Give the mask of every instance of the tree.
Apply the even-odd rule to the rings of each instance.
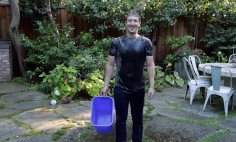
[[[46,0],[46,9],[48,17],[50,22],[53,23],[55,22],[51,11],[51,0]],[[59,32],[56,26],[55,29],[54,29],[56,34],[59,35]]]
[[[25,68],[26,66],[24,62],[25,54],[25,52],[24,47],[23,47],[18,39],[19,33],[18,28],[19,30],[20,16],[20,12],[17,0],[9,0],[9,2],[11,10],[12,15],[11,24],[10,22],[9,30],[12,42],[13,45],[16,50],[18,58],[19,65],[21,73],[25,78],[26,74]]]

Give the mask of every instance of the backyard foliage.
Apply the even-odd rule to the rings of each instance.
[[[21,40],[23,44],[24,44],[28,51],[28,55],[26,61],[35,68],[30,68],[28,71],[28,76],[31,81],[39,77],[43,80],[39,84],[39,88],[46,93],[50,94],[56,100],[60,100],[64,96],[73,96],[77,94],[81,89],[86,88],[88,93],[92,96],[99,95],[99,91],[103,84],[103,71],[106,61],[108,49],[111,43],[111,38],[105,38],[101,40],[95,40],[93,37],[93,31],[86,33],[81,33],[78,37],[74,38],[70,37],[70,35],[73,29],[71,26],[67,25],[62,29],[58,35],[54,32],[55,26],[59,26],[55,23],[49,23],[45,21],[37,21],[38,27],[39,36],[34,40],[30,39],[24,35],[21,36]],[[54,91],[60,92],[61,95],[56,95]]]
[[[28,72],[29,77],[31,78],[36,75],[38,75],[43,72],[48,72],[56,67],[56,65],[64,63],[68,63],[71,58],[75,57],[79,53],[78,49],[75,45],[76,41],[75,42],[75,38],[71,38],[70,35],[73,29],[71,26],[67,25],[61,31],[59,35],[55,34],[54,30],[56,26],[59,26],[55,23],[51,23],[44,21],[37,21],[39,36],[34,40],[29,39],[27,36],[22,35],[21,38],[22,43],[26,46],[28,53],[28,57],[24,60],[35,67],[36,65],[36,68],[34,68]]]
[[[63,96],[67,96],[72,97],[78,92],[82,89],[82,85],[78,79],[79,76],[77,71],[76,68],[71,67],[67,67],[63,64],[60,65],[57,65],[56,68],[50,71],[49,74],[47,74],[43,73],[39,76],[44,78],[41,84],[41,89],[45,92],[49,94],[50,94],[53,99],[58,100],[62,99]]]
[[[182,57],[191,54],[197,50],[203,61],[207,62],[214,61],[224,61],[225,53],[219,51],[230,48],[235,47],[236,33],[235,25],[236,15],[236,2],[233,0],[181,0],[126,0],[103,0],[99,1],[95,0],[72,0],[68,1],[64,0],[55,0],[51,1],[51,6],[52,10],[55,14],[60,10],[61,6],[65,7],[72,14],[82,17],[94,26],[88,31],[82,32],[76,37],[72,37],[73,28],[69,25],[61,28],[59,34],[54,33],[59,24],[56,23],[43,21],[48,18],[46,16],[45,1],[33,0],[23,0],[19,2],[22,16],[34,17],[33,21],[38,32],[38,36],[34,41],[23,35],[21,39],[28,52],[26,62],[34,67],[29,69],[28,74],[31,79],[43,73],[44,83],[46,78],[50,78],[47,75],[53,76],[53,72],[58,71],[58,67],[66,68],[76,70],[76,74],[71,75],[76,84],[75,78],[80,78],[82,86],[88,89],[91,96],[97,95],[103,83],[103,71],[108,52],[108,48],[111,42],[112,38],[105,36],[109,29],[115,29],[122,32],[125,30],[124,23],[125,19],[124,15],[131,10],[135,10],[139,12],[142,18],[142,24],[140,32],[143,35],[149,36],[161,26],[171,26],[175,24],[179,17],[187,19],[190,31],[190,35],[194,37],[196,43],[198,40],[198,36],[197,27],[200,22],[206,23],[205,27],[206,29],[201,48],[197,46],[190,49],[179,50],[175,48],[173,50],[177,50],[176,54],[167,56],[167,66],[165,71],[165,82],[169,82],[173,84],[173,80],[179,79],[178,75],[170,69],[174,61],[178,60]],[[51,83],[48,88],[41,88],[50,92],[55,92],[55,87],[52,82],[46,81],[47,83]],[[209,51],[213,51],[212,54],[217,58],[212,58],[207,55]],[[101,35],[98,39],[94,39],[93,34]],[[183,81],[175,82],[175,85],[182,85]],[[178,43],[172,38],[173,44]],[[69,72],[63,74],[68,77]],[[163,83],[158,81],[158,84]]]
[[[204,47],[209,49],[210,50],[214,50],[217,52],[213,52],[213,55],[215,55],[219,52],[217,51],[223,51],[228,54],[227,55],[228,57],[231,53],[232,54],[233,49],[236,48],[236,22],[235,24],[236,19],[236,15],[230,12],[226,13],[221,13],[217,15],[217,18],[212,20],[206,31],[206,34],[203,40],[201,41],[204,43]]]

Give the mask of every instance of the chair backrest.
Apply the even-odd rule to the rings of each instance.
[[[231,63],[232,60],[235,60],[236,63],[236,54],[231,54],[233,55],[230,55],[228,62],[229,63]]]
[[[211,71],[212,82],[213,90],[215,90],[219,91],[220,90],[221,78],[221,73],[223,69],[228,72],[229,72],[230,78],[230,86],[232,89],[232,74],[230,70],[228,68],[224,67],[214,66],[210,65],[205,65],[203,69],[204,75],[205,77],[205,68],[207,68],[207,66],[210,66],[211,70]]]
[[[215,66],[211,66],[212,83],[213,89],[214,90],[218,90],[219,92],[220,88],[221,76],[221,69],[223,68]]]
[[[183,58],[182,60],[184,65],[184,69],[186,74],[189,81],[194,79],[196,81],[197,80],[197,76],[195,74],[193,70],[193,68],[190,63],[188,59],[187,58]]]
[[[189,61],[193,69],[193,70],[197,77],[200,76],[198,69],[198,64],[201,64],[201,62],[200,58],[196,55],[190,55],[189,57]]]

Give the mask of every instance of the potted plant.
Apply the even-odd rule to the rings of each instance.
[[[183,79],[179,77],[178,73],[174,71],[170,71],[169,73],[169,69],[167,66],[165,71],[161,71],[164,69],[162,67],[158,66],[156,66],[155,69],[155,79],[154,77],[155,85],[155,90],[158,92],[162,92],[162,91],[165,85],[166,86],[170,85],[173,86],[178,86],[182,87],[184,83],[184,80]]]
[[[184,79],[188,79],[183,71],[183,67],[182,58],[189,56],[194,54],[194,51],[190,45],[189,47],[190,42],[194,40],[195,39],[191,36],[187,35],[184,36],[180,37],[169,36],[166,38],[166,42],[171,48],[174,52],[173,54],[169,54],[165,59],[165,62],[170,66],[174,66],[174,69],[177,73],[178,71],[179,76]]]

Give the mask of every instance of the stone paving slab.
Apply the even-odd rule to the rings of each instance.
[[[40,134],[35,136],[31,136],[19,137],[14,139],[10,139],[9,141],[6,142],[52,142],[52,134]]]
[[[90,102],[92,101],[80,101],[77,103],[83,106],[86,106],[90,108],[91,108],[92,103]]]
[[[56,102],[58,103],[54,106],[50,105],[50,101],[52,101],[50,99],[46,99],[41,101],[44,107],[48,108],[55,109],[65,108],[78,106],[78,104],[74,101],[69,102],[71,103],[63,104],[62,102],[58,101],[60,102]]]
[[[161,94],[168,94],[169,96],[178,97],[184,97],[185,96],[186,88],[188,87],[183,86],[185,87],[179,88],[172,87],[166,88],[164,88],[162,92],[158,93]]]
[[[188,112],[184,112],[175,110],[169,110],[157,109],[156,112],[157,113],[159,114],[170,118],[174,118],[182,120],[186,119],[198,121],[201,122],[199,121],[204,121],[202,122],[206,121],[206,118],[204,117],[202,117],[198,115],[193,114]]]
[[[213,142],[235,142],[236,141],[236,137],[235,133],[228,133],[230,134],[225,134],[221,136],[217,139]]]
[[[231,130],[236,131],[236,122],[232,120],[223,120],[225,121],[220,121],[219,123],[221,126]]]
[[[42,93],[34,91],[29,91],[25,92],[20,92],[8,94],[2,96],[1,98],[6,101],[25,101],[40,100],[48,98],[48,96]]]
[[[167,95],[161,95],[162,98],[170,103],[176,103],[185,102],[182,97],[175,97]]]
[[[218,117],[224,113],[223,110],[219,110],[219,108],[209,106],[204,110],[206,111],[202,111],[203,107],[203,104],[197,103],[193,103],[195,104],[189,105],[188,103],[182,102],[184,103],[180,103],[179,106],[180,109],[183,110],[199,115],[205,117],[209,117],[213,118]]]
[[[13,117],[15,119],[21,122],[28,124],[32,128],[41,131],[46,131],[50,133],[56,132],[57,131],[69,124],[68,121],[67,121],[58,114],[57,114],[52,111],[45,109],[37,108],[39,109],[37,109],[26,111],[20,114]]]
[[[75,121],[77,122],[80,121],[86,121],[90,120],[91,110],[84,106],[76,106],[74,107],[70,107],[62,108],[58,110],[55,111],[60,114],[69,118],[71,118]]]
[[[150,103],[157,108],[172,108],[173,110],[174,107],[170,105],[166,102],[164,98],[159,95],[155,95],[154,98],[155,99],[150,100],[149,103]]]
[[[0,109],[0,118],[3,117],[5,117],[16,113],[20,111],[18,110],[17,110],[9,108],[4,108]]]
[[[22,84],[11,82],[8,82],[4,83],[0,83],[0,96],[4,94],[11,93],[19,92],[28,91],[28,87]]]
[[[85,131],[90,131],[89,136],[82,140],[82,142],[96,142],[100,141],[105,142],[109,142],[114,141],[115,130],[114,128],[111,134],[104,135],[96,133],[95,128],[91,129],[90,121],[91,101],[78,101],[67,104],[62,104],[60,101],[55,107],[49,104],[50,100],[47,95],[45,95],[39,92],[32,91],[28,91],[26,86],[15,83],[5,83],[7,84],[0,83],[0,141],[8,139],[11,142],[52,141],[52,134],[56,132],[62,128],[72,123],[67,120],[67,117],[79,123],[73,123],[73,127],[68,130],[57,142],[75,142],[79,141],[80,135]],[[193,105],[189,106],[189,97],[185,101],[184,98],[186,86],[182,88],[166,88],[160,93],[158,92],[153,99],[148,102],[156,108],[151,113],[152,119],[147,121],[145,125],[145,134],[150,137],[163,142],[187,142],[195,140],[198,140],[211,134],[215,134],[219,130],[225,130],[229,129],[230,134],[223,134],[219,137],[217,142],[226,142],[227,140],[231,141],[235,140],[236,126],[236,117],[233,111],[229,110],[229,116],[224,119],[224,112],[223,107],[215,107],[215,105],[208,105],[204,113],[202,110],[204,99],[198,94],[194,99]],[[201,125],[203,121],[210,118],[218,118],[222,121],[214,121],[207,125]],[[131,136],[131,117],[129,111],[128,124],[128,132],[127,136]],[[24,123],[30,127],[28,129],[17,126],[17,121]],[[30,133],[31,128],[39,131],[43,133],[26,135]],[[197,122],[191,123],[187,120],[194,120]],[[143,112],[147,112],[147,107],[145,107]],[[12,90],[8,88],[16,88]],[[1,93],[2,92],[9,92],[7,93]],[[2,91],[3,88],[6,91]]]
[[[43,107],[43,106],[42,102],[38,101],[24,101],[20,102],[8,105],[7,107],[10,108],[18,110],[27,110],[36,108]]]
[[[2,118],[0,118],[0,141],[2,141],[13,137],[17,137],[21,135],[27,134],[31,131],[29,130],[28,130],[17,125],[12,121],[8,119]]]

